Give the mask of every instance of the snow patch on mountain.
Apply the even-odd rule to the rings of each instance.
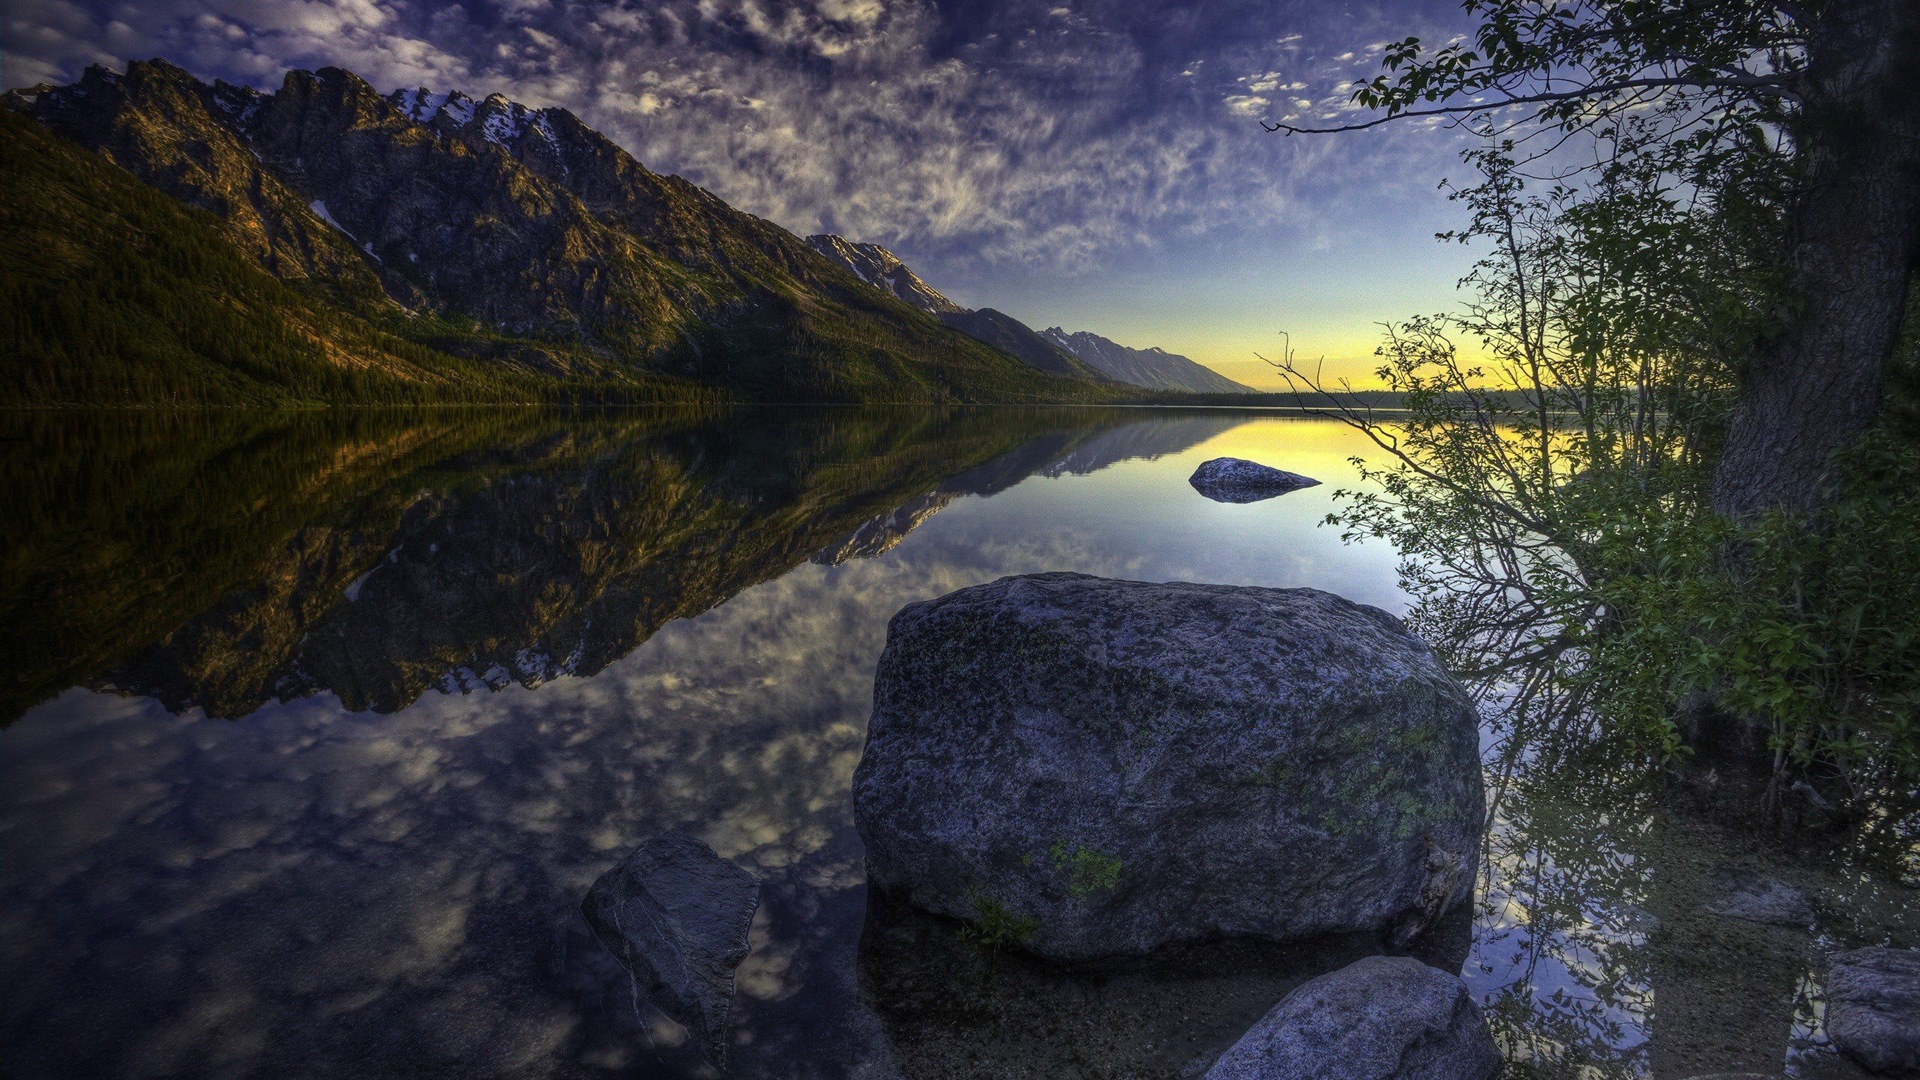
[[[507,111],[500,111],[488,115],[483,123],[484,136],[489,141],[503,145],[520,135],[524,128],[523,120]]]
[[[401,112],[417,122],[426,122],[445,104],[450,95],[435,93],[424,87],[414,89],[397,91],[390,100]]]
[[[324,200],[316,199],[309,204],[310,210],[314,213],[324,222],[354,240],[353,234],[344,228],[331,214]]]
[[[250,120],[264,104],[267,96],[253,88],[216,80],[211,97],[215,107],[243,124]]]
[[[932,314],[962,313],[966,310],[928,285],[888,249],[876,244],[853,242],[834,234],[817,234],[806,238],[806,242],[817,251],[848,269],[862,281],[886,292],[920,310]]]
[[[440,106],[440,110],[457,123],[462,125],[472,122],[477,106],[473,100],[458,91],[452,91],[446,103]]]
[[[443,93],[421,88],[395,90],[387,99],[399,112],[418,123],[430,125],[440,119],[457,130],[478,129],[471,132],[483,140],[513,151],[529,132],[552,149],[559,149],[560,140],[551,122],[548,109],[535,109],[495,92],[479,102],[457,90]],[[567,168],[561,163],[560,168],[564,174]]]

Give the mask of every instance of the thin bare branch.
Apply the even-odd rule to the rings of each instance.
[[[1784,75],[1749,74],[1740,78],[1725,76],[1705,78],[1684,75],[1650,76],[1597,83],[1572,90],[1508,96],[1492,101],[1397,111],[1359,123],[1326,127],[1308,127],[1260,120],[1265,131],[1289,134],[1327,134],[1366,130],[1399,120],[1424,117],[1473,115],[1529,104],[1551,104],[1601,97],[1627,90],[1657,88],[1736,89],[1798,102],[1799,96]]]

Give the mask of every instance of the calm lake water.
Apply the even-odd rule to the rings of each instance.
[[[902,605],[1010,574],[1063,569],[1119,578],[1316,587],[1401,613],[1393,550],[1321,526],[1365,441],[1332,421],[1224,411],[773,409],[724,413],[488,413],[12,417],[0,422],[0,609],[0,1069],[12,1077],[712,1076],[683,1033],[644,1003],[578,910],[589,884],[643,838],[685,827],[764,882],[751,953],[738,972],[733,1077],[1191,1076],[1292,986],[1376,947],[1346,940],[1271,951],[1223,944],[1155,966],[1064,973],[968,945],[943,928],[868,903],[848,798],[887,620]],[[1603,738],[1519,741],[1491,706],[1484,740],[1494,821],[1474,909],[1420,954],[1461,972],[1488,1008],[1516,1076],[1685,1076],[1720,1071],[1850,1077],[1820,1032],[1820,952],[1847,944],[1920,945],[1920,847],[1904,818],[1792,845],[1727,829],[1695,807],[1716,797],[1609,753]],[[1251,506],[1213,504],[1186,484],[1197,463],[1222,454],[1250,457],[1326,483]],[[1753,873],[1782,878],[1813,898],[1812,927],[1727,920],[1704,908]]]

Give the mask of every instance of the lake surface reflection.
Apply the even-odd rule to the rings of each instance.
[[[0,449],[0,491],[16,511],[0,529],[0,672],[0,1055],[10,1076],[712,1076],[678,1028],[649,1009],[578,912],[586,888],[628,848],[662,829],[684,826],[764,881],[752,952],[740,970],[731,1076],[1192,1076],[1295,983],[1378,947],[1349,940],[1278,950],[1210,947],[1163,966],[1065,974],[970,946],[943,927],[868,905],[848,796],[887,620],[901,605],[1009,574],[1064,569],[1114,577],[1316,587],[1399,612],[1394,552],[1320,527],[1363,442],[1332,421],[1218,411],[919,409],[676,412],[12,417]],[[1894,827],[1789,857],[1700,823],[1647,770],[1596,745],[1540,745],[1491,722],[1486,739],[1495,822],[1475,912],[1421,955],[1462,972],[1487,1004],[1519,1075],[1689,1075],[1721,1068],[1848,1076],[1819,1036],[1819,945],[1916,940],[1912,835]],[[1792,879],[1817,897],[1813,931],[1714,920],[1698,910],[1720,873],[1759,869]],[[1203,500],[1185,481],[1202,459],[1245,455],[1326,482],[1269,502],[1232,507]]]

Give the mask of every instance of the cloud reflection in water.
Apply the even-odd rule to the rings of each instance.
[[[1215,420],[1156,448],[1109,430],[1110,452],[1072,460],[1052,453],[991,486],[991,497],[961,496],[880,557],[796,566],[696,617],[672,621],[594,676],[426,693],[394,713],[348,712],[329,691],[267,704],[234,723],[191,708],[173,716],[154,699],[76,688],[42,704],[1,735],[0,960],[12,983],[4,1024],[12,1062],[26,1073],[274,1075],[401,1073],[585,1075],[613,1067],[676,1075],[700,1070],[675,1028],[635,1009],[625,975],[592,939],[576,907],[588,884],[626,848],[663,827],[685,826],[764,878],[766,900],[740,980],[737,1075],[834,1075],[886,1059],[876,1020],[859,1001],[854,958],[864,915],[863,873],[847,802],[887,618],[903,604],[1011,573],[1067,568],[1112,576],[1340,585],[1360,569],[1379,581],[1380,558],[1312,527],[1325,508],[1304,502],[1211,522],[1184,482],[1204,444],[1245,418]]]

